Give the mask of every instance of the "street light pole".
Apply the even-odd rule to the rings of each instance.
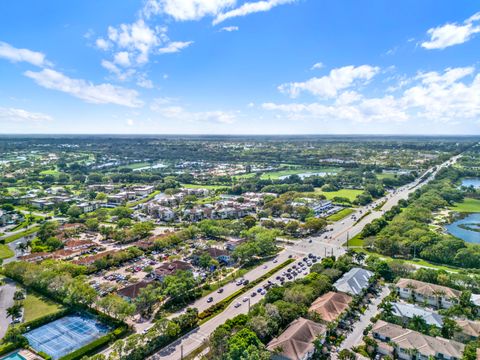
[[[181,352],[181,359],[183,360],[183,345],[182,343],[180,348]]]

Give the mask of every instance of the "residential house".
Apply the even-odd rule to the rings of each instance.
[[[352,300],[352,297],[344,293],[340,292],[335,292],[331,291],[316,299],[311,305],[308,312],[313,312],[319,315],[321,319],[327,322],[331,322],[336,320],[345,310],[347,310]]]
[[[161,281],[167,276],[176,274],[179,271],[190,271],[194,270],[190,263],[178,260],[176,260],[171,262],[167,262],[162,264],[154,270],[155,277],[160,281]]]
[[[466,319],[457,319],[456,322],[460,330],[455,335],[456,340],[462,340],[462,342],[466,342],[477,339],[480,335],[480,321],[474,321]]]
[[[438,337],[432,337],[403,327],[380,320],[373,325],[371,332],[378,344],[377,352],[383,355],[388,355],[392,357],[395,353],[398,359],[405,360],[417,359],[426,360],[433,356],[438,359],[453,360],[458,360],[462,358],[465,345],[459,342]]]
[[[228,240],[225,245],[226,250],[230,251],[234,251],[238,245],[239,245],[245,242],[247,240],[242,238],[240,238],[230,237],[226,239]]]
[[[346,273],[339,279],[333,284],[334,288],[342,292],[352,295],[358,295],[363,293],[370,285],[370,279],[374,274],[373,272],[366,270],[362,268],[353,268]]]
[[[104,252],[98,253],[94,255],[78,258],[80,259],[73,261],[74,264],[81,265],[85,265],[85,266],[93,264],[96,261],[109,256],[113,255],[118,252],[120,251],[118,250],[110,250]]]
[[[11,217],[8,213],[0,209],[0,226],[5,226],[10,221]]]
[[[230,265],[232,263],[232,259],[229,252],[226,250],[221,249],[212,247],[210,247],[205,250],[205,252],[209,254],[208,255],[214,259],[218,260],[221,263],[226,265]]]
[[[138,297],[139,294],[141,290],[147,287],[152,282],[143,281],[141,281],[134,284],[129,285],[117,291],[117,295],[121,296],[123,298],[128,301],[131,301]]]
[[[416,280],[402,278],[397,282],[396,287],[399,294],[400,298],[410,300],[419,303],[424,303],[437,308],[449,308],[455,304],[461,295],[460,291],[443,286],[424,282]]]
[[[272,359],[277,360],[303,360],[310,359],[313,355],[315,351],[314,341],[325,334],[327,330],[326,325],[319,324],[307,319],[301,317],[292,322],[284,332],[276,338],[273,339],[268,343],[267,348],[272,354]]]
[[[99,202],[84,202],[77,205],[82,211],[84,213],[92,212],[101,207],[101,203]]]
[[[147,186],[136,186],[132,188],[132,191],[138,196],[147,196],[153,192],[155,188],[156,187],[149,185],[145,185]]]
[[[418,316],[424,319],[428,325],[432,325],[441,328],[443,325],[443,317],[434,311],[422,308],[414,304],[398,302],[393,302],[392,307],[393,315],[400,317],[406,322],[411,319],[415,316]]]

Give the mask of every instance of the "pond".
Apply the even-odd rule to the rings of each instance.
[[[295,174],[297,175],[302,179],[313,176],[319,176],[321,177],[329,175],[336,174],[335,172],[311,172],[309,173],[305,173]],[[283,180],[287,178],[292,175],[285,175],[278,178],[281,180]]]
[[[451,224],[445,226],[447,232],[454,236],[463,240],[470,243],[476,243],[480,244],[480,213],[472,213],[467,216],[461,219],[457,220]]]
[[[480,178],[464,178],[466,179],[462,179],[461,187],[462,186],[468,187],[472,186],[477,189],[480,189]]]

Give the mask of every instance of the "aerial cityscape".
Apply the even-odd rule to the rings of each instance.
[[[392,0],[203,0],[60,1],[4,0],[0,7],[0,360],[397,360],[480,360],[480,5],[474,1]]]

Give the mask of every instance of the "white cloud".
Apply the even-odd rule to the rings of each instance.
[[[319,62],[315,63],[311,68],[311,70],[315,70],[322,69],[324,67],[323,63]]]
[[[148,62],[149,56],[153,49],[168,41],[168,37],[166,35],[167,27],[159,27],[159,26],[152,28],[145,23],[143,19],[140,19],[131,24],[121,24],[118,28],[110,26],[108,29],[108,37],[111,43],[116,45],[117,49],[123,50],[123,52],[128,51],[130,61],[139,64],[144,64]]]
[[[129,57],[129,53],[125,51],[121,51],[123,52],[119,52],[114,55],[114,61],[115,63],[124,67],[127,67],[131,65],[130,59]]]
[[[236,120],[236,116],[234,113],[217,110],[218,111],[209,111],[191,112],[178,105],[172,104],[172,99],[166,98],[156,98],[150,106],[151,110],[159,114],[164,118],[171,120],[186,122],[213,122],[225,124],[233,124]]]
[[[355,91],[347,90],[339,91],[336,97],[325,98],[321,101],[310,103],[293,103],[281,104],[269,102],[262,105],[263,109],[281,114],[292,120],[302,119],[332,121],[369,122],[399,122],[411,120],[425,120],[452,124],[458,122],[477,121],[480,116],[480,75],[472,66],[462,68],[448,68],[441,72],[433,72],[420,73],[410,78],[400,77],[401,86],[397,90],[404,88],[401,93],[396,96],[391,95],[369,98]]]
[[[455,45],[464,43],[471,39],[473,35],[480,32],[480,11],[463,22],[463,24],[450,23],[437,27],[429,29],[427,33],[431,38],[427,41],[423,42],[421,46],[426,49],[443,49]]]
[[[45,54],[27,49],[16,48],[5,42],[0,42],[0,58],[4,58],[10,61],[15,63],[20,62],[26,62],[36,66],[43,67],[52,65],[46,60]]]
[[[153,15],[163,13],[173,17],[176,21],[198,20],[206,16],[215,16],[221,12],[232,7],[236,4],[236,0],[148,0],[144,8],[143,12],[147,18]]]
[[[109,49],[111,45],[108,41],[102,38],[98,38],[95,43],[97,47],[98,48],[105,51]]]
[[[120,81],[124,81],[129,80],[132,76],[136,74],[136,71],[133,69],[126,69],[124,70],[118,67],[117,65],[110,61],[106,60],[102,60],[101,65],[110,72],[115,75],[116,79]]]
[[[23,74],[32,79],[39,85],[46,88],[60,91],[66,93],[90,103],[103,104],[115,104],[130,107],[139,107],[144,104],[138,98],[138,92],[134,90],[116,86],[108,83],[100,84],[96,85],[82,79],[74,79],[54,70],[48,69],[44,69],[38,72],[28,71]]]
[[[231,32],[238,31],[239,29],[239,27],[237,26],[226,26],[228,27],[224,27],[219,31]]]
[[[213,22],[214,25],[218,24],[226,20],[231,18],[245,16],[253,13],[264,12],[268,11],[275,7],[280,5],[292,3],[298,0],[261,0],[263,1],[251,2],[247,2],[236,8],[226,12],[223,12],[217,15]]]
[[[312,78],[304,82],[295,82],[283,84],[279,86],[279,90],[283,93],[290,95],[293,98],[297,97],[301,92],[305,91],[317,96],[327,98],[331,98],[336,96],[340,90],[346,89],[352,86],[359,81],[364,83],[370,80],[379,72],[380,68],[367,65],[363,65],[356,67],[351,65],[339,68],[332,69],[328,75],[318,78],[319,77]]]
[[[137,83],[136,84],[141,87],[148,89],[152,89],[154,86],[153,82],[149,79],[147,78],[146,74],[140,74],[137,79]]]
[[[52,121],[52,116],[41,113],[30,112],[24,109],[0,107],[0,120],[12,121],[19,122],[39,122]]]
[[[133,119],[127,119],[126,124],[129,126],[134,126],[134,124],[135,124]]]
[[[164,47],[159,49],[158,50],[159,53],[163,54],[172,53],[176,53],[189,46],[194,42],[192,41],[183,42],[179,41],[174,41],[176,42],[171,42]]]

